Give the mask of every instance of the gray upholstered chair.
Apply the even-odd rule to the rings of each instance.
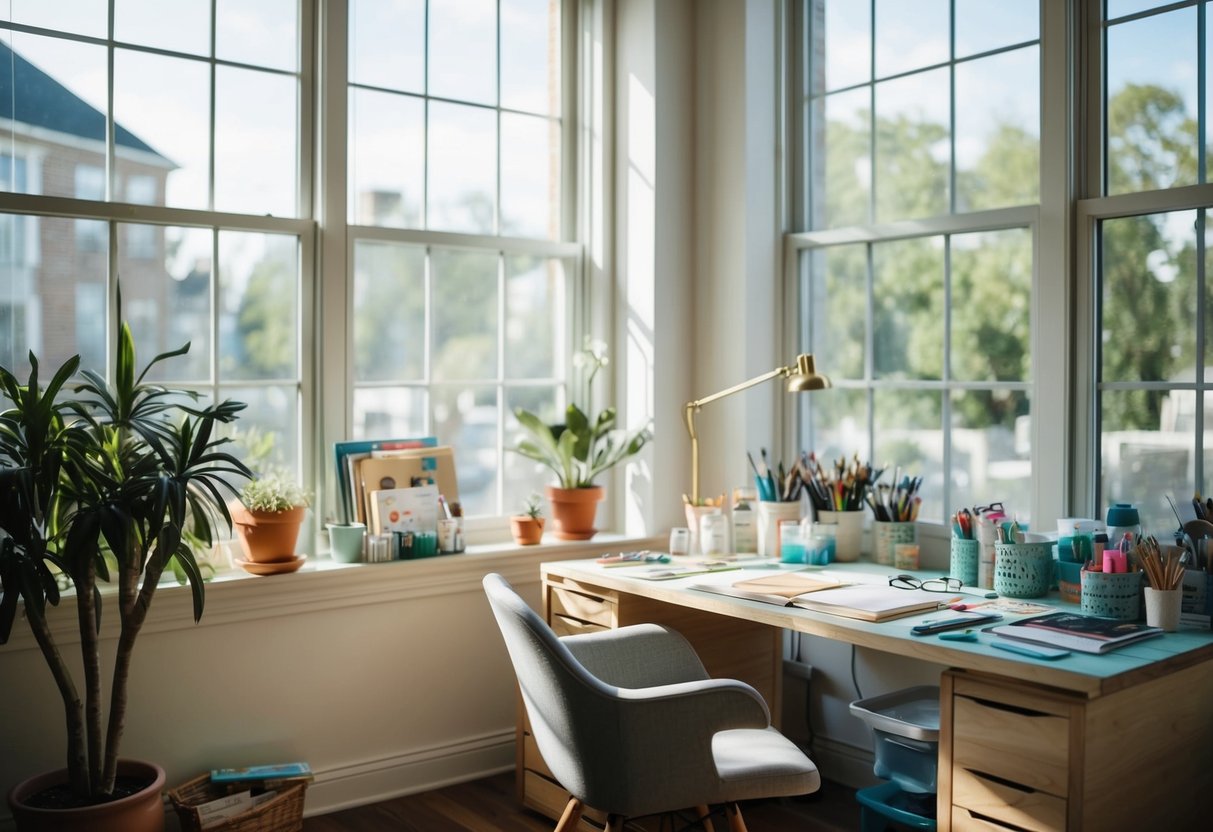
[[[706,820],[709,806],[723,804],[733,832],[746,830],[736,801],[804,794],[818,790],[821,781],[815,766],[797,747],[771,726],[767,704],[753,687],[736,680],[710,678],[690,644],[677,632],[655,624],[634,625],[591,634],[558,637],[499,574],[488,574],[482,581],[515,670],[535,741],[555,777],[572,796],[555,831],[574,830],[586,805],[608,814],[608,832],[622,831],[624,819],[694,808]]]

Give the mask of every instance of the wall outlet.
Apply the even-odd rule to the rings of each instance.
[[[807,680],[811,680],[813,669],[812,665],[807,663],[789,659],[783,659],[783,669],[785,674],[801,678]]]

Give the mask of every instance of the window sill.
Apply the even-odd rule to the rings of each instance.
[[[471,545],[465,553],[416,560],[371,564],[342,564],[323,557],[310,560],[295,573],[273,576],[255,576],[236,570],[222,573],[206,583],[206,606],[201,620],[194,624],[189,587],[163,583],[157,591],[142,632],[159,632],[215,626],[336,609],[480,590],[480,581],[487,572],[499,572],[515,585],[538,580],[541,562],[585,558],[613,550],[662,546],[658,539],[601,533],[588,541],[557,541],[552,538],[532,547],[505,543]],[[51,613],[51,627],[59,645],[78,643],[74,598],[68,594]],[[28,627],[16,625],[7,649],[38,649]],[[117,616],[103,613],[103,636],[117,636]],[[107,592],[103,605],[114,605],[117,599]]]

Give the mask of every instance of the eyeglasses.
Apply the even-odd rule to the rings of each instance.
[[[912,589],[919,589],[930,592],[955,592],[961,589],[963,583],[960,579],[949,577],[935,579],[921,580],[913,576],[903,574],[889,579],[889,585],[895,588],[911,590]]]

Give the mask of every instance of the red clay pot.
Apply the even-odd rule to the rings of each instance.
[[[528,515],[516,515],[511,517],[511,527],[513,538],[518,545],[534,545],[541,542],[546,518],[534,518]]]
[[[135,760],[119,759],[117,766],[118,774],[147,780],[150,784],[141,791],[110,802],[72,809],[43,809],[24,805],[26,799],[50,787],[68,782],[67,769],[37,775],[15,785],[8,794],[8,801],[18,832],[163,832],[166,823],[162,791],[165,781],[165,770],[153,763]]]
[[[565,489],[548,486],[547,495],[551,504],[555,537],[565,540],[589,540],[596,534],[597,530],[594,526],[598,503],[604,499],[604,488],[600,486],[592,486],[585,488]]]
[[[272,563],[295,560],[295,549],[301,525],[305,517],[306,507],[297,507],[281,512],[250,511],[240,503],[230,503],[229,507],[236,536],[240,543],[245,560],[256,563]]]

